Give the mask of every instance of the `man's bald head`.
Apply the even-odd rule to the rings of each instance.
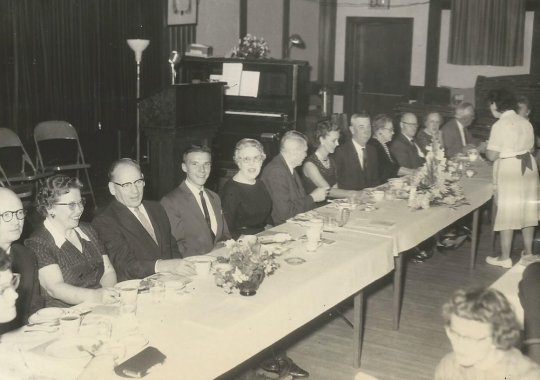
[[[24,218],[19,220],[16,214],[18,210],[23,210],[23,206],[21,201],[17,195],[12,191],[8,189],[0,187],[0,248],[8,251],[12,243],[20,238],[24,223]]]
[[[464,127],[468,127],[473,121],[475,117],[475,111],[474,106],[470,103],[466,103],[466,102],[458,105],[454,113],[455,117]]]
[[[410,138],[414,138],[415,135],[417,131],[418,125],[417,118],[415,114],[411,113],[406,113],[402,115],[400,123],[401,132]]]

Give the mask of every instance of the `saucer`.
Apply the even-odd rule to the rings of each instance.
[[[286,258],[285,261],[286,262],[290,265],[300,265],[306,262],[307,261],[301,258],[296,257],[292,257],[290,258]]]

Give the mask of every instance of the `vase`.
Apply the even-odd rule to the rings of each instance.
[[[240,292],[241,296],[251,296],[255,295],[258,289],[264,278],[264,273],[256,273],[252,275],[252,276],[249,281],[244,281],[238,285]]]

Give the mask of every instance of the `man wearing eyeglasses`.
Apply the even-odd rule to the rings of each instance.
[[[211,153],[208,147],[204,146],[193,145],[184,152],[182,168],[186,175],[186,179],[175,189],[161,198],[161,203],[165,209],[169,218],[173,235],[176,240],[179,250],[183,257],[202,255],[206,254],[213,250],[217,243],[230,238],[228,227],[222,212],[221,201],[216,193],[204,188],[211,171]]]
[[[139,165],[131,159],[120,159],[111,165],[109,172],[109,191],[115,198],[106,209],[93,220],[92,225],[98,232],[100,238],[107,249],[110,259],[117,274],[118,282],[133,279],[141,279],[156,273],[170,273],[189,276],[195,274],[194,265],[182,259],[175,240],[171,233],[171,227],[164,209],[158,202],[143,201],[144,188],[145,182]]]
[[[441,129],[442,139],[446,157],[450,159],[455,157],[459,153],[467,154],[467,150],[474,149],[484,153],[487,145],[485,142],[480,142],[476,139],[473,138],[468,128],[471,125],[475,118],[475,110],[473,105],[469,103],[460,103],[454,111],[454,118],[446,123]]]
[[[401,131],[391,144],[390,151],[395,157],[399,165],[404,168],[412,169],[416,169],[424,165],[425,158],[419,147],[414,140],[418,127],[417,117],[411,113],[406,113],[401,116],[400,127]]]
[[[19,244],[13,244],[20,238],[22,231],[26,212],[23,208],[21,201],[15,193],[8,189],[0,187],[0,249],[7,253],[11,259],[12,267],[12,271],[20,276],[20,285],[17,290],[18,296],[16,304],[17,317],[12,320],[8,323],[0,324],[0,334],[7,332],[20,327],[28,323],[28,317],[44,306],[44,301],[40,294],[36,257],[31,250]]]

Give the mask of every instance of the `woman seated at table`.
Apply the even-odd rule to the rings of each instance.
[[[361,196],[362,192],[350,190],[339,189],[337,183],[337,174],[335,162],[332,155],[339,144],[340,133],[338,125],[329,121],[325,121],[318,123],[313,133],[312,143],[317,150],[305,159],[303,166],[303,184],[306,195],[318,188],[331,188],[327,197],[334,198],[345,198],[351,196]]]
[[[397,161],[390,152],[390,151],[387,145],[392,139],[394,132],[392,120],[390,117],[384,114],[380,114],[375,117],[372,122],[373,132],[373,137],[367,142],[376,148],[378,162],[379,178],[383,184],[391,178],[395,178],[399,176],[412,175],[416,171],[413,169],[400,167]]]
[[[257,140],[245,138],[237,143],[233,159],[239,168],[239,172],[225,184],[220,193],[222,203],[222,207],[226,222],[232,237],[237,240],[241,234],[250,235],[258,233],[264,230],[269,221],[272,208],[272,202],[269,194],[263,182],[257,178],[261,170],[262,164],[266,157],[262,144]]]
[[[540,379],[540,366],[525,356],[513,346],[519,341],[520,334],[517,319],[508,300],[499,292],[490,288],[485,288],[472,290],[457,290],[448,302],[444,304],[443,311],[446,333],[453,347],[453,352],[446,355],[437,366],[434,380],[485,379],[495,380],[502,379]]]
[[[8,255],[0,247],[0,323],[7,323],[16,318],[17,313],[16,304],[16,300],[18,297],[16,290],[20,282],[20,276],[12,273],[11,268],[11,261]],[[2,340],[0,347],[0,379],[47,379],[41,374],[34,374],[27,366],[26,361],[19,349],[15,346]],[[98,354],[82,371],[76,380],[93,380],[112,372],[114,365],[114,359],[111,355],[103,354],[105,355]],[[18,334],[22,334],[21,330]]]
[[[436,111],[433,110],[426,113],[423,118],[424,124],[424,128],[416,135],[415,140],[416,143],[419,147],[424,155],[426,155],[427,151],[426,147],[432,144],[434,139],[440,142],[442,136],[439,129],[443,121],[441,115]]]
[[[78,223],[84,209],[85,199],[81,197],[82,183],[76,178],[71,178],[64,175],[55,175],[45,180],[38,194],[38,211],[46,218],[42,227],[37,230],[25,241],[25,245],[34,251],[37,258],[39,271],[39,279],[43,290],[46,306],[66,307],[87,301],[106,304],[116,302],[117,291],[111,287],[117,283],[116,274],[107,255],[105,248],[99,240],[96,232],[88,223]]]

